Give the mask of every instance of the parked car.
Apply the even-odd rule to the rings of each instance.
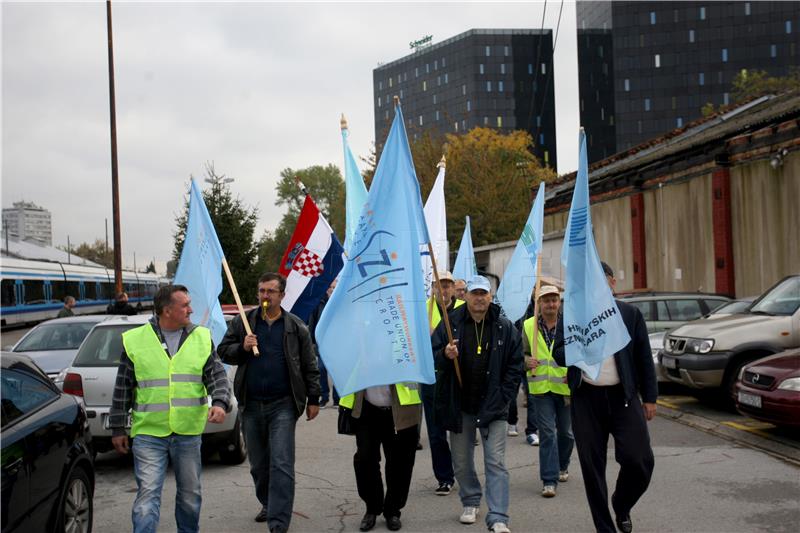
[[[748,309],[756,297],[748,297],[745,298],[734,300],[721,305],[712,311],[703,318],[720,318],[720,317],[743,313]]]
[[[81,398],[87,410],[96,416],[89,420],[97,452],[109,451],[113,448],[111,441],[112,432],[108,425],[108,419],[119,362],[123,349],[121,334],[128,330],[145,324],[150,317],[143,315],[113,317],[96,325],[88,335],[79,350],[72,365],[63,371],[63,391]],[[203,434],[203,453],[207,456],[218,450],[222,462],[226,464],[241,464],[246,457],[246,449],[235,397],[231,395],[232,408],[221,425],[208,423]],[[226,365],[229,379],[233,380],[235,368]]]
[[[665,371],[662,367],[659,360],[660,354],[663,348],[663,344],[667,331],[658,331],[648,335],[657,378],[658,382],[662,383],[670,381]]]
[[[11,351],[28,355],[52,379],[57,379],[61,371],[72,363],[81,343],[94,325],[107,319],[105,315],[84,315],[62,318],[56,318],[38,324],[29,331],[12,347]]]
[[[1,519],[3,532],[89,532],[92,528],[95,475],[90,446],[90,435],[86,412],[72,396],[62,393],[36,364],[26,355],[4,352],[2,356],[2,372],[0,376],[0,395],[2,407],[2,419],[0,426],[2,445],[2,504]]]
[[[744,366],[739,374],[736,386],[736,407],[739,412],[747,416],[782,426],[800,427],[800,349],[792,349],[755,361]]]
[[[668,332],[661,358],[661,366],[665,368],[669,379],[696,389],[722,388],[732,400],[737,376],[744,365],[760,358],[800,346],[800,275],[792,275],[781,280],[763,294],[743,313],[694,321]]]
[[[648,329],[648,333],[669,330],[706,315],[721,305],[730,301],[727,296],[714,294],[694,293],[648,292],[650,293],[633,293],[616,296],[621,300],[638,308],[642,313]]]

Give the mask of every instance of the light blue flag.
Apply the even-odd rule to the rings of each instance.
[[[183,247],[173,283],[186,286],[189,290],[193,312],[191,316],[192,322],[209,328],[215,345],[221,341],[227,328],[218,297],[222,290],[222,264],[224,254],[200,190],[192,178],[191,183],[188,220]]]
[[[471,234],[470,217],[467,215],[465,228],[457,255],[452,274],[455,279],[468,280],[477,275],[477,271]]]
[[[522,318],[530,302],[536,279],[537,261],[543,245],[543,231],[545,184],[541,181],[537,195],[520,238],[516,246],[511,259],[506,268],[497,293],[497,299],[509,319],[514,322]]]
[[[564,316],[565,356],[566,364],[581,368],[591,379],[596,379],[600,372],[602,361],[627,345],[631,340],[604,274],[593,237],[589,196],[587,151],[585,134],[582,128],[579,135],[579,164],[561,257],[561,262],[565,269]]]
[[[435,383],[433,360],[425,304],[425,290],[419,249],[428,239],[419,187],[407,139],[402,112],[398,104],[393,124],[388,137],[352,243],[349,256],[340,275],[338,284],[324,310],[316,329],[316,336],[322,359],[341,396],[373,386],[406,382]]]
[[[345,252],[349,252],[349,245],[353,240],[359,221],[360,216],[362,209],[367,202],[368,192],[348,143],[349,131],[343,116],[341,129],[344,152],[346,197],[346,230],[344,248]]]

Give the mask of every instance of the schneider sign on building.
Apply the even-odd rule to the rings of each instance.
[[[430,34],[409,43],[413,51],[409,55],[380,66],[373,71],[373,78],[376,143],[379,151],[386,138],[393,117],[392,104],[394,95],[400,97],[409,135],[413,140],[426,131],[433,130],[438,133],[464,133],[477,126],[496,128],[504,132],[520,129],[528,131],[534,139],[534,153],[544,163],[556,169],[556,153],[552,35],[552,30],[472,29],[435,44]]]

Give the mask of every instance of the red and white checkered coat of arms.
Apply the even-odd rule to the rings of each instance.
[[[306,277],[319,277],[324,271],[323,259],[318,255],[311,251],[303,247],[303,250],[298,254],[293,262],[292,269]]]

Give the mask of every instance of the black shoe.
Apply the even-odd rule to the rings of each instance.
[[[257,522],[266,522],[267,520],[267,512],[266,510],[262,508],[259,512],[254,519],[256,523]]]
[[[397,531],[401,529],[402,525],[401,521],[399,516],[391,516],[386,518],[387,528],[392,531]]]
[[[436,496],[437,495],[444,496],[450,494],[452,487],[452,483],[442,482],[441,482],[435,491]]]
[[[366,513],[362,519],[359,527],[360,531],[364,532],[369,531],[374,528],[376,521],[376,515],[372,514]]]
[[[319,402],[319,406],[320,408],[324,408],[327,405],[328,401],[329,400],[325,399]]]
[[[631,533],[633,528],[632,527],[632,522],[629,514],[618,514],[616,517],[616,525],[619,530],[623,533]]]

